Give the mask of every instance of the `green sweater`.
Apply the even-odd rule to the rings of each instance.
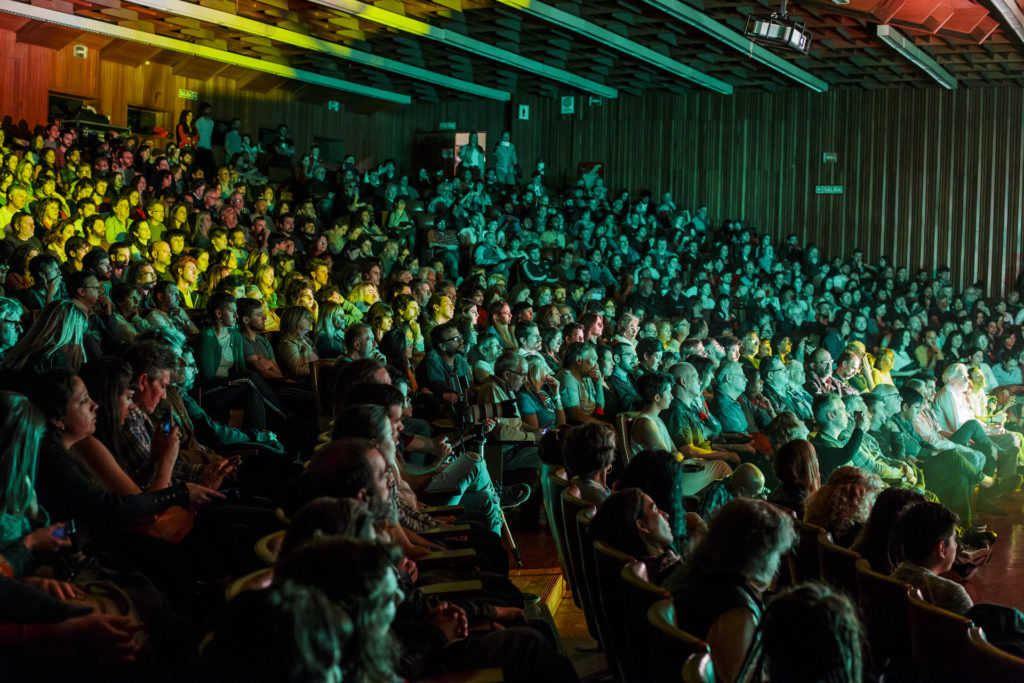
[[[216,372],[221,365],[222,357],[221,345],[212,327],[207,327],[200,331],[195,344],[196,359],[201,380],[207,382],[214,380]],[[243,342],[240,332],[235,328],[231,328],[229,332],[231,340],[231,347],[233,358],[233,365],[229,374],[233,378],[246,368],[243,353]]]

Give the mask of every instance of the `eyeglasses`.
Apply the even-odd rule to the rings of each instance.
[[[453,342],[461,341],[464,339],[462,335],[457,335],[455,336],[447,339],[444,341]]]
[[[0,323],[5,323],[10,324],[16,326],[21,326],[21,321],[18,319],[0,319]]]

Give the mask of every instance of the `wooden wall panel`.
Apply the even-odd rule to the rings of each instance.
[[[843,254],[860,245],[872,259],[884,254],[914,268],[949,264],[957,274],[959,286],[980,279],[993,291],[1004,291],[1021,267],[1022,215],[1024,208],[1024,89],[988,88],[949,92],[936,90],[838,91],[823,95],[799,91],[770,95],[710,95],[626,97],[592,106],[578,97],[575,115],[561,115],[558,101],[524,97],[515,103],[531,104],[531,121],[513,121],[513,135],[525,168],[541,157],[547,160],[556,186],[573,181],[577,162],[604,161],[606,183],[613,189],[671,191],[679,204],[693,209],[705,203],[716,222],[732,217],[780,239],[791,232],[820,245],[826,254]],[[815,185],[844,185],[843,196],[815,195]],[[823,152],[837,152],[838,164],[823,164]]]

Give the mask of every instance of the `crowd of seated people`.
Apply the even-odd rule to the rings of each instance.
[[[950,269],[919,270],[861,253],[833,254],[677,205],[671,194],[609,190],[599,175],[561,188],[547,181],[542,161],[521,185],[509,170],[487,166],[481,149],[453,172],[344,159],[333,173],[312,153],[289,175],[294,148],[283,125],[270,151],[251,145],[233,121],[224,165],[210,152],[211,111],[183,114],[173,143],[146,137],[95,139],[53,123],[21,146],[0,137],[0,593],[0,673],[39,671],[54,681],[84,671],[107,677],[193,679],[204,667],[213,680],[248,680],[260,670],[304,671],[311,680],[389,681],[482,667],[502,667],[507,680],[575,680],[546,624],[525,619],[523,597],[508,580],[507,509],[519,507],[521,524],[536,523],[541,462],[564,469],[583,499],[597,507],[593,534],[648,565],[648,575],[683,604],[679,626],[708,641],[722,681],[739,676],[752,642],[783,653],[785,615],[821,624],[841,621],[852,610],[847,599],[810,585],[768,601],[780,559],[794,544],[793,516],[824,526],[838,543],[858,548],[877,568],[919,586],[937,603],[963,613],[970,600],[940,581],[956,553],[955,533],[987,543],[984,523],[1022,484],[1022,420],[1014,397],[1021,389],[1020,291],[988,299],[982,282],[955,293]],[[284,527],[288,531],[266,586],[222,608],[225,583],[261,568],[252,544]],[[470,577],[483,585],[473,596],[438,599],[423,587]],[[460,437],[475,404],[496,464]],[[437,569],[435,552],[470,550],[469,561]],[[853,628],[825,650],[856,652],[862,636]],[[120,615],[98,609],[111,593],[122,596]],[[828,680],[860,680],[857,670],[828,673]],[[241,665],[232,657],[242,646],[255,655]],[[211,628],[215,633],[199,658],[198,642]],[[788,670],[770,655],[764,669]],[[432,512],[428,502],[458,507]]]

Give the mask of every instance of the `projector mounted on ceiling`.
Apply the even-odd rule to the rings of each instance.
[[[769,48],[783,49],[807,54],[810,48],[812,35],[806,29],[802,19],[789,16],[786,9],[787,0],[782,0],[780,11],[765,15],[748,15],[744,35],[756,43]]]

